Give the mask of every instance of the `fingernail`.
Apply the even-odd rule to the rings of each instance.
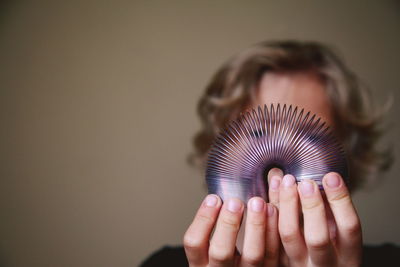
[[[270,204],[268,204],[267,211],[268,216],[270,216],[271,217],[274,213],[274,207]]]
[[[263,211],[264,207],[264,201],[258,198],[253,198],[251,201],[250,206],[252,210],[253,211],[258,213],[262,211]]]
[[[272,177],[270,183],[270,189],[274,190],[278,190],[280,185],[280,179],[278,179],[274,177]]]
[[[294,185],[295,181],[294,177],[291,175],[286,175],[283,177],[283,181],[282,182],[284,187],[292,187],[290,186]]]
[[[302,195],[305,196],[311,196],[314,192],[314,185],[311,181],[307,180],[303,180],[300,184],[300,190]]]
[[[268,178],[272,178],[272,177],[277,175],[282,177],[283,175],[283,173],[281,169],[277,168],[272,168],[268,173]]]
[[[340,184],[340,180],[337,174],[330,174],[326,176],[327,180],[326,183],[328,187],[333,188],[335,188],[339,186]]]
[[[214,195],[208,195],[205,200],[205,205],[209,207],[215,207],[218,202],[218,200],[216,196]]]
[[[227,209],[231,212],[236,212],[240,211],[240,210],[242,206],[242,204],[240,200],[236,199],[229,199],[228,202]]]

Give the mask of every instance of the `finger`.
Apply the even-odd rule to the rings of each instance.
[[[267,204],[267,214],[266,237],[265,259],[264,266],[278,266],[279,261],[280,245],[280,241],[278,227],[278,210],[275,206],[271,204]]]
[[[333,265],[335,258],[333,247],[330,241],[328,225],[323,200],[317,184],[312,180],[306,179],[301,182],[298,187],[303,215],[304,221],[304,237],[310,259],[312,263],[317,266],[326,266],[330,264]]]
[[[280,184],[284,175],[282,170],[278,168],[272,168],[268,173],[268,197],[269,203],[271,203],[275,205],[275,206],[279,208],[279,190]]]
[[[239,199],[233,198],[224,203],[217,221],[216,229],[210,243],[209,254],[209,258],[210,266],[229,266],[233,263],[235,251],[235,247],[237,235],[239,230],[244,208],[243,203]]]
[[[291,264],[301,263],[306,255],[306,249],[305,244],[303,238],[301,234],[299,223],[299,217],[298,196],[297,187],[295,183],[295,178],[291,175],[284,175],[279,191],[279,223],[278,221],[279,228],[279,232],[282,243],[287,255],[288,255]]]
[[[286,267],[290,266],[289,263],[289,259],[284,249],[282,244],[280,245],[279,258],[279,267]]]
[[[267,206],[264,200],[258,197],[255,197],[250,199],[248,203],[247,216],[245,228],[245,232],[243,249],[240,264],[241,267],[259,266],[263,263],[265,254],[265,237],[267,221]]]
[[[203,202],[200,207],[192,223],[189,227],[184,236],[183,241],[184,247],[188,261],[191,266],[200,266],[208,264],[208,253],[209,241],[211,233],[218,216],[218,213],[222,204],[221,200],[218,196],[214,195],[208,195]]]
[[[336,236],[338,249],[343,258],[349,260],[359,258],[361,257],[362,238],[362,234],[360,221],[352,201],[348,190],[343,180],[339,174],[335,173],[327,173],[323,179],[323,186],[337,226],[337,234]]]
[[[329,203],[326,197],[325,191],[320,191],[324,202],[324,205],[326,213],[326,217],[328,225],[329,235],[330,233],[330,239],[334,247],[336,246],[336,229],[337,229],[335,220]]]
[[[279,188],[281,183],[282,177],[277,175],[273,175],[275,176],[272,176],[269,182],[268,192],[268,196],[269,202],[278,208],[279,208]]]
[[[277,176],[282,177],[284,176],[284,174],[282,170],[278,168],[273,168],[269,170],[268,175],[268,182],[270,182],[270,180],[273,176]]]

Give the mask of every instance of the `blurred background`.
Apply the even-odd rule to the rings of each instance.
[[[281,39],[315,40],[330,44],[339,49],[350,67],[370,86],[377,101],[382,104],[391,96],[395,101],[388,118],[389,133],[385,140],[394,144],[395,154],[399,152],[399,114],[400,24],[400,3],[394,1],[120,1],[3,1],[0,7],[0,252],[0,266],[136,266],[151,253],[165,245],[178,245],[205,193],[203,174],[187,165],[186,158],[191,150],[191,137],[200,128],[196,113],[196,103],[211,76],[227,58],[250,45],[264,40]],[[365,243],[378,244],[385,242],[400,244],[400,196],[399,163],[397,162],[382,182],[354,195],[354,200],[362,220]]]

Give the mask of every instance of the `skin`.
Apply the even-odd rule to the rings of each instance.
[[[344,181],[338,173],[329,173],[324,176],[323,181],[324,192],[319,191],[315,181],[307,180],[297,184],[294,177],[288,174],[284,176],[280,170],[273,169],[268,173],[269,189],[269,203],[258,197],[251,198],[247,204],[247,217],[244,224],[245,232],[242,241],[238,236],[246,205],[238,199],[230,199],[224,202],[216,195],[208,195],[201,205],[192,223],[185,233],[183,242],[189,265],[194,267],[203,266],[361,266],[362,237],[360,221]],[[313,73],[293,73],[289,74],[267,73],[261,79],[256,97],[251,106],[275,103],[284,103],[302,107],[318,115],[334,128],[331,105],[325,91],[324,85]],[[239,254],[236,248],[237,243],[242,244],[243,248]]]

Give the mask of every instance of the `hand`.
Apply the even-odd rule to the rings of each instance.
[[[360,222],[353,205],[348,191],[341,177],[333,172],[324,176],[323,183],[326,196],[321,194],[315,182],[308,180],[301,183],[297,186],[293,176],[287,174],[282,180],[282,174],[273,171],[268,175],[269,185],[269,197],[270,203],[265,203],[261,198],[252,198],[248,204],[248,217],[246,225],[243,251],[241,257],[235,251],[235,244],[243,213],[243,203],[236,199],[230,200],[223,205],[220,199],[214,195],[208,195],[199,209],[193,222],[184,236],[184,246],[190,266],[356,266],[360,266],[362,238]],[[210,242],[210,236],[215,225],[215,232]],[[274,206],[280,207],[279,223],[278,213]],[[263,207],[258,211],[252,207]],[[280,244],[278,235],[278,228],[281,240]],[[299,200],[301,204],[301,212],[299,208]],[[279,253],[279,245],[283,248]],[[302,210],[303,218],[300,216]]]
[[[247,218],[245,226],[245,234],[242,255],[238,255],[236,251],[236,241],[244,210],[244,204],[238,199],[230,199],[223,204],[220,198],[215,195],[208,195],[201,205],[192,223],[184,235],[184,247],[190,267],[201,266],[278,266],[278,260],[279,243],[278,228],[278,214],[275,205],[265,203],[263,199],[256,197],[250,199],[248,203]],[[211,232],[215,226],[215,231],[211,239]]]
[[[275,184],[275,189],[271,188],[269,194],[270,201],[279,207],[279,232],[283,248],[281,252],[281,264],[293,266],[361,266],[362,236],[360,222],[343,179],[337,173],[327,173],[323,179],[324,194],[320,192],[316,183],[311,180],[306,180],[296,185],[294,177],[290,175],[286,175],[282,178],[278,175],[273,176],[270,181],[270,187]],[[303,220],[301,220],[299,204],[300,201]]]

